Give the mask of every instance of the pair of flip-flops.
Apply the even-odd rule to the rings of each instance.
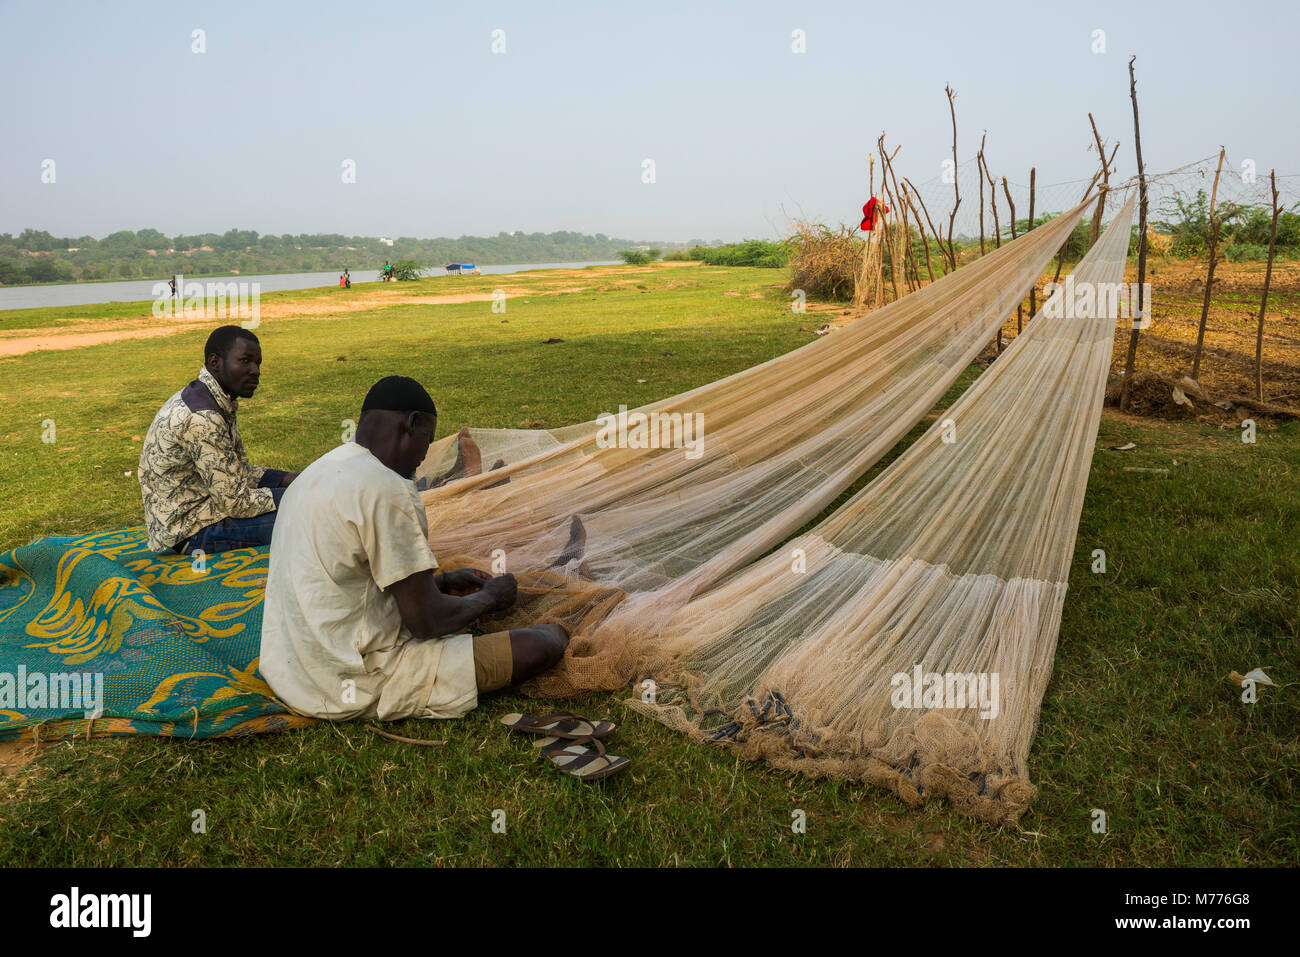
[[[505,715],[500,721],[514,731],[540,736],[535,745],[542,754],[567,773],[584,780],[594,780],[610,776],[627,768],[630,763],[627,758],[608,754],[603,740],[617,727],[609,721],[595,721],[570,712],[557,712],[536,717],[515,713]]]

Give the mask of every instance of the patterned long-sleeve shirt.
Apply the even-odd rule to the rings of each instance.
[[[138,470],[150,549],[163,552],[185,541],[202,528],[229,517],[254,517],[276,508],[271,488],[258,486],[279,483],[285,473],[250,464],[237,427],[238,399],[227,395],[209,371],[203,367],[196,379],[169,399],[158,412],[145,437]]]

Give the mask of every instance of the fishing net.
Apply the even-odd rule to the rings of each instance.
[[[559,695],[641,682],[630,704],[703,741],[724,741],[780,767],[857,779],[888,787],[909,803],[945,796],[966,814],[997,823],[1018,820],[1035,791],[1027,774],[1028,752],[1051,667],[1109,364],[1121,295],[1062,305],[1067,289],[1060,289],[986,373],[884,473],[812,529],[788,541],[923,416],[987,340],[1077,223],[1085,203],[1018,240],[816,343],[748,371],[636,411],[705,415],[703,438],[694,449],[610,447],[599,441],[601,423],[588,423],[544,436],[481,435],[491,454],[534,451],[510,466],[425,492],[433,545],[455,563],[497,561],[519,574],[524,598],[505,626],[535,619],[562,621],[574,636],[564,666],[534,682],[533,691]],[[1132,198],[1072,275],[1069,296],[1120,288],[1131,232]],[[446,466],[452,451],[446,444],[428,463],[429,474]]]
[[[1051,667],[1102,403],[1116,321],[1116,299],[1062,308],[1062,289],[1007,350],[932,428],[876,479],[809,532],[685,605],[643,650],[637,673],[654,677],[654,693],[632,704],[704,740],[731,740],[745,753],[784,767],[857,778],[888,787],[913,804],[928,794],[947,797],[972,816],[998,822],[1019,818],[1033,793],[1025,765]],[[1074,273],[1073,294],[1119,288],[1129,245],[1132,199]]]
[[[627,685],[640,649],[690,599],[785,541],[826,509],[929,411],[1021,300],[1086,208],[1081,205],[995,252],[802,348],[727,378],[627,413],[611,431],[609,418],[549,432],[472,430],[487,462],[504,457],[506,467],[424,491],[432,546],[446,567],[464,564],[517,574],[522,599],[510,615],[485,626],[514,627],[537,621],[559,621],[573,637],[562,665],[535,681],[531,690],[557,696]],[[455,453],[454,438],[434,447],[417,477],[434,476],[448,468]],[[638,433],[639,415],[654,425]]]

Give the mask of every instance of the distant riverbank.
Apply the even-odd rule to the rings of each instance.
[[[117,302],[140,302],[155,298],[154,287],[160,283],[166,288],[167,279],[101,281],[0,287],[0,310],[87,305]],[[260,293],[333,286],[337,285],[340,273],[334,270],[319,272],[269,273],[244,275],[228,274],[205,276],[185,276],[185,281],[257,283]],[[478,267],[484,275],[510,274],[530,270],[557,268],[581,268],[594,265],[615,265],[617,261],[515,264]],[[378,270],[356,270],[351,273],[353,284],[378,281]],[[442,274],[441,266],[428,269],[428,275]]]

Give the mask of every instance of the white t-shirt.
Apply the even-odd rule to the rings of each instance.
[[[387,467],[364,447],[349,441],[314,461],[287,489],[280,504],[272,538],[264,607],[259,670],[277,696],[295,712],[326,719],[432,717],[459,717],[477,705],[471,636],[416,641],[402,624],[395,596],[383,590],[415,573],[439,567],[427,541],[427,517],[415,485]]]

